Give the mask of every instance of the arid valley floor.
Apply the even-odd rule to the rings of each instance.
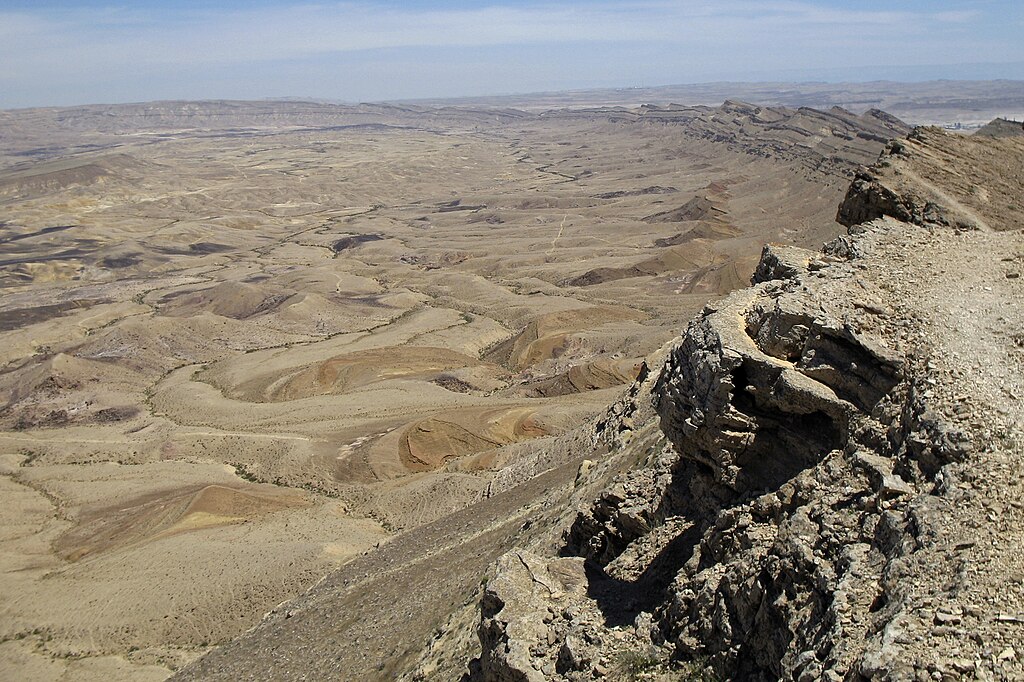
[[[889,139],[906,136],[911,127],[886,113],[761,107],[730,100],[719,107],[658,106],[545,111],[384,105],[341,106],[296,102],[181,102],[0,112],[0,525],[0,678],[31,680],[161,680],[258,624],[264,615],[345,565],[344,582],[366,580],[356,598],[373,601],[372,572],[388,561],[399,569],[461,542],[483,567],[506,550],[526,521],[522,511],[544,504],[545,476],[571,481],[578,464],[559,460],[577,428],[605,411],[705,304],[747,284],[768,241],[812,249],[846,232],[834,219],[857,168],[873,163]],[[453,609],[474,596],[484,571],[440,561],[422,571],[452,572],[452,592],[401,604],[361,604],[407,622],[386,653],[357,633],[356,615],[334,613],[335,625],[366,648],[347,680],[402,674]],[[387,574],[415,595],[422,572]]]

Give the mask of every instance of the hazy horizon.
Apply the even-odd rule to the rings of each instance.
[[[1024,79],[1024,8],[1009,1],[861,3],[853,10],[836,1],[755,3],[743,0],[684,2],[665,0],[584,3],[573,0],[536,0],[532,2],[436,0],[304,3],[265,0],[248,4],[233,0],[118,3],[11,0],[0,11],[0,108],[191,99],[248,99],[309,98],[352,102],[488,96],[597,88],[653,87],[714,82],[833,82]]]

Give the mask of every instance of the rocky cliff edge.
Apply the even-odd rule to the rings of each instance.
[[[612,450],[603,462],[584,462],[577,486],[624,462],[636,463],[582,505],[558,541],[559,557],[544,556],[542,542],[510,552],[499,560],[479,602],[481,655],[470,667],[473,679],[509,681],[620,679],[709,680],[1024,680],[1024,348],[1024,178],[1024,138],[974,139],[922,128],[888,147],[876,165],[858,175],[838,215],[850,231],[818,252],[766,246],[751,287],[707,306],[668,352],[663,368],[642,379],[600,425]]]

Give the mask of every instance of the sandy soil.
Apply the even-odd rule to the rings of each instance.
[[[394,533],[432,522],[486,496],[501,467],[513,466],[528,442],[546,443],[599,413],[635,375],[644,356],[661,346],[704,303],[745,283],[766,240],[814,246],[842,231],[832,217],[855,166],[876,156],[886,127],[876,119],[730,107],[689,111],[564,113],[555,116],[363,107],[330,116],[255,105],[197,121],[176,110],[77,112],[55,125],[40,111],[4,114],[25,148],[0,147],[0,452],[5,506],[0,512],[0,676],[22,679],[158,679],[256,624],[263,614]],[[53,124],[54,147],[31,146]]]

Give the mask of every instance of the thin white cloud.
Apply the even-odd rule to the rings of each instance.
[[[939,12],[934,15],[935,20],[944,23],[966,23],[978,18],[982,14],[977,10],[958,10],[954,11],[945,11]]]
[[[0,12],[0,107],[5,86],[29,87],[29,82],[61,84],[73,81],[171,76],[186,70],[235,69],[251,65],[253,79],[259,79],[261,64],[343,57],[361,51],[436,48],[471,50],[518,45],[525,53],[540,46],[579,45],[582,52],[596,45],[665,45],[666,61],[686,59],[695,64],[710,62],[740,68],[752,62],[765,69],[802,65],[809,61],[825,61],[825,66],[851,66],[868,54],[874,62],[891,59],[909,63],[934,62],[954,50],[978,61],[999,60],[1005,44],[965,37],[963,26],[979,19],[978,12],[944,8],[929,12],[840,8],[796,0],[636,0],[632,2],[595,2],[584,5],[549,3],[532,5],[496,0],[492,6],[466,9],[410,8],[351,2],[225,9],[180,10],[124,8]],[[572,63],[551,65],[571,77]],[[1024,58],[1019,48],[1002,60]],[[591,50],[589,60],[601,59],[599,50]]]
[[[0,15],[1,35],[42,38],[33,47],[20,40],[16,50],[0,45],[4,58],[26,64],[47,52],[65,58],[83,57],[88,60],[129,57],[149,63],[186,64],[295,58],[313,54],[387,48],[441,46],[458,47],[559,42],[641,41],[674,41],[714,37],[722,41],[735,41],[762,28],[789,29],[799,36],[809,29],[826,33],[831,29],[849,31],[868,26],[892,32],[923,23],[929,16],[895,11],[842,10],[795,2],[728,2],[596,3],[584,7],[549,5],[527,6],[495,6],[472,9],[397,9],[364,4],[307,5],[233,10],[192,11],[176,17],[116,9],[69,12],[62,16]],[[944,12],[934,15],[935,21],[968,21],[970,12]]]

